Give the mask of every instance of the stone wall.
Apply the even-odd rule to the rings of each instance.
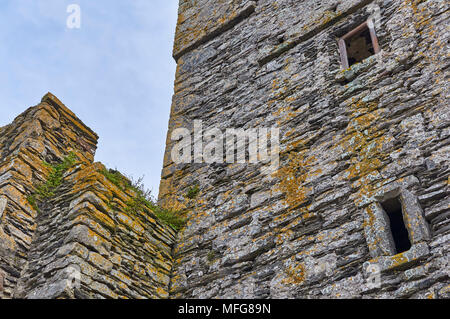
[[[450,284],[449,242],[450,234],[450,110],[448,100],[448,3],[442,0],[248,1],[181,0],[173,54],[178,64],[160,191],[160,204],[184,214],[189,223],[178,234],[149,208],[130,209],[130,203],[140,196],[131,188],[124,188],[107,178],[103,164],[93,162],[98,136],[82,122],[52,94],[46,94],[39,105],[29,108],[9,125],[0,128],[0,298],[449,298]],[[281,132],[280,168],[273,174],[267,172],[268,163],[175,164],[170,157],[174,144],[170,134],[177,128],[192,129],[194,120],[202,120],[204,127],[243,129],[277,127]],[[338,39],[372,16],[381,52],[342,70]],[[64,172],[61,183],[47,199],[37,202],[32,197],[53,172],[50,164],[59,163],[73,153],[77,162]],[[399,252],[385,204],[398,200],[410,247]]]
[[[148,209],[133,211],[127,210],[127,203],[137,195],[132,189],[123,189],[111,182],[101,172],[106,169],[102,164],[93,162],[98,136],[87,127],[50,92],[42,100],[40,104],[29,109],[15,119],[13,123],[0,129],[0,298],[167,298],[172,266],[172,248],[175,238],[175,231],[155,217],[154,213]],[[68,154],[75,154],[77,161],[63,176],[62,182],[51,197],[42,202],[34,203],[29,199],[36,191],[36,186],[46,181],[52,169],[47,163],[60,163]]]
[[[449,298],[450,178],[450,110],[448,100],[448,2],[440,0],[318,1],[269,0],[247,1],[187,1],[181,0],[174,54],[178,64],[160,191],[161,204],[185,210],[189,223],[179,235],[174,257],[176,261],[171,292],[171,297],[206,298]],[[174,142],[170,135],[177,127],[192,129],[194,120],[203,120],[203,127],[214,127],[224,131],[228,128],[278,127],[281,131],[281,167],[276,174],[263,174],[265,164],[176,164],[170,159]],[[345,70],[341,68],[338,39],[368,19],[372,14],[381,52]],[[397,196],[402,202],[404,218],[412,246],[410,250],[400,254],[395,254],[380,203]],[[376,265],[381,277],[380,285],[369,285],[372,265]],[[201,190],[196,198],[186,196],[193,184],[198,184]]]

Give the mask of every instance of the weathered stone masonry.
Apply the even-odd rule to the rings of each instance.
[[[122,190],[100,173],[105,168],[102,164],[93,162],[97,143],[97,135],[88,128],[52,94],[47,94],[39,105],[32,107],[16,118],[12,124],[0,128],[0,298],[168,298],[172,259],[171,252],[175,237],[174,230],[157,220],[152,211],[146,210],[131,213],[126,210],[127,202],[136,195],[132,190]],[[46,180],[50,169],[45,163],[59,162],[70,153],[75,154],[79,161],[64,174],[62,183],[51,198],[36,207],[30,203],[29,196],[35,192],[35,186]]]
[[[174,52],[178,66],[160,192],[160,203],[187,211],[188,225],[179,235],[174,254],[175,262],[170,297],[207,298],[345,298],[449,298],[450,178],[450,109],[448,101],[448,31],[449,4],[442,0],[345,0],[300,1],[286,0],[237,0],[231,1],[181,0]],[[279,127],[282,133],[281,168],[275,175],[261,175],[261,164],[174,165],[169,156],[175,141],[171,141],[171,132],[179,127],[192,128],[194,120],[202,120],[205,127],[236,128]],[[338,39],[370,18],[374,17],[375,31],[382,52],[342,70]],[[411,247],[398,255],[387,216],[382,203],[399,200]],[[369,286],[371,264],[381,271],[380,286]],[[201,190],[195,199],[184,196],[198,182]]]
[[[450,109],[448,101],[448,2],[443,0],[346,0],[298,1],[290,0],[181,0],[174,52],[178,66],[160,190],[160,203],[187,216],[188,224],[178,234],[150,209],[129,210],[129,203],[139,195],[132,189],[122,188],[105,176],[103,164],[93,162],[98,136],[82,122],[52,94],[46,94],[39,105],[29,108],[9,125],[0,128],[0,298],[392,298],[449,298],[450,178]],[[192,128],[194,120],[202,120],[204,127],[233,128],[277,127],[281,129],[281,168],[274,174],[263,173],[265,164],[174,164],[171,160],[171,132],[178,127]],[[371,18],[381,51],[342,70],[338,40]],[[50,163],[59,163],[73,153],[78,161],[65,172],[53,195],[38,204],[32,200],[38,186],[52,175]],[[349,54],[364,48],[360,42]]]

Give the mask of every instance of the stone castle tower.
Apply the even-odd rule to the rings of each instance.
[[[205,298],[448,298],[450,289],[449,271],[450,207],[450,109],[448,101],[448,32],[449,3],[441,0],[324,0],[320,1],[268,0],[181,0],[173,55],[178,64],[160,192],[160,203],[183,211],[189,222],[180,233],[173,252],[175,261],[171,282],[171,297]],[[195,120],[205,128],[215,128],[216,136],[230,128],[249,131],[260,127],[279,128],[280,166],[273,174],[265,174],[266,162],[235,162],[222,160],[221,153],[213,163],[205,164],[201,147],[193,146],[190,163],[173,161],[173,151],[180,139],[174,134],[179,128],[194,132]],[[204,136],[192,133],[190,141],[207,143]]]
[[[181,0],[173,55],[178,65],[158,204],[149,201],[138,184],[94,161],[98,136],[50,92],[39,104],[26,110],[9,125],[0,128],[0,299],[7,298],[450,298],[450,109],[448,101],[448,1],[442,0],[220,0]],[[223,138],[229,128],[249,135],[245,140]],[[264,156],[262,144],[270,144],[270,157]],[[191,141],[179,148],[180,140]]]

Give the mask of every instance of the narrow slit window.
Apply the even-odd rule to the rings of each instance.
[[[411,244],[408,231],[404,222],[402,209],[402,205],[399,198],[397,197],[386,201],[381,204],[389,219],[391,231],[393,239],[395,246],[396,253],[399,254],[409,250],[411,248]]]
[[[359,26],[342,37],[339,41],[339,47],[342,65],[344,69],[348,68],[353,65],[360,62],[369,57],[380,52],[380,49],[373,22],[370,19]]]

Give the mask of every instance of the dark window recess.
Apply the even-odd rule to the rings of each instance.
[[[348,57],[348,61],[350,66],[356,63],[358,63],[371,56],[375,54],[373,46],[370,35],[369,29],[366,29],[360,34],[353,37],[346,41],[346,45]]]
[[[342,37],[339,41],[339,47],[341,58],[343,68],[348,68],[353,65],[360,62],[373,55],[380,52],[380,48],[373,24],[369,19],[368,21],[362,24]]]
[[[386,213],[388,217],[390,222],[390,226],[395,246],[396,252],[398,254],[408,251],[411,247],[411,243],[409,239],[409,234],[404,222],[402,210],[402,205],[398,197],[390,199],[381,204]]]
[[[4,286],[4,276],[2,272],[0,270],[0,293],[3,292]]]

